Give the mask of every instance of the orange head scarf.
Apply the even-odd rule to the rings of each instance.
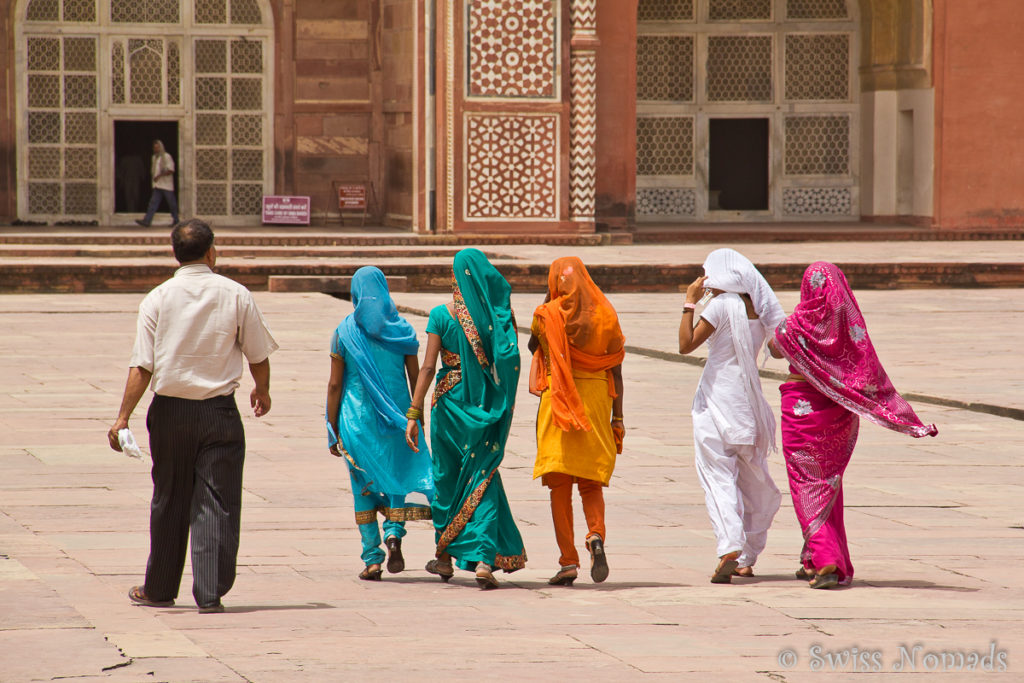
[[[538,395],[549,387],[543,349],[547,350],[550,369],[551,405],[555,424],[563,430],[580,429],[589,432],[592,428],[572,376],[573,368],[590,372],[607,371],[610,396],[616,396],[610,370],[620,364],[624,357],[624,339],[615,309],[593,281],[579,257],[561,257],[552,262],[548,278],[549,300],[535,310],[535,328],[544,343],[535,351],[531,369],[530,391]]]

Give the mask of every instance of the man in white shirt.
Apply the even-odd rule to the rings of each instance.
[[[224,611],[220,599],[234,583],[239,539],[242,474],[245,451],[244,431],[234,397],[242,373],[244,355],[255,383],[249,399],[256,418],[266,414],[271,408],[269,355],[278,348],[250,292],[241,284],[211,272],[217,258],[211,229],[205,222],[195,219],[176,227],[172,233],[173,252],[181,265],[172,278],[153,289],[141,303],[130,369],[119,414],[107,437],[113,450],[121,451],[117,432],[128,427],[129,418],[149,385],[155,393],[147,415],[154,485],[150,524],[150,552],[144,585],[132,587],[128,597],[135,603],[154,607],[171,606],[178,594],[190,529],[194,597],[201,613]]]
[[[175,165],[172,157],[166,150],[161,140],[154,140],[151,164],[152,192],[146,215],[143,219],[137,219],[136,223],[145,227],[150,227],[162,197],[167,203],[171,214],[172,224],[176,226],[179,222],[178,209],[174,189],[173,175],[175,170]]]

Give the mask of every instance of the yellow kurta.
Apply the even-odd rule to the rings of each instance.
[[[616,447],[611,427],[612,399],[608,392],[609,386],[606,372],[588,372],[573,370],[573,377],[588,418],[593,426],[591,431],[576,430],[564,431],[553,423],[550,401],[550,389],[542,393],[537,420],[537,434],[538,450],[533,477],[537,478],[545,474],[555,472],[596,481],[607,486],[613,473],[616,457]]]

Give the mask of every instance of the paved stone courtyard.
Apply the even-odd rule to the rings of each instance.
[[[160,610],[132,606],[125,592],[141,580],[148,548],[149,467],[108,449],[104,435],[119,405],[140,295],[4,295],[0,303],[0,680],[221,681],[470,680],[710,680],[841,680],[854,671],[939,669],[959,661],[941,654],[979,652],[978,672],[988,663],[1018,680],[1024,668],[1022,464],[1024,422],[917,401],[918,414],[941,428],[938,438],[916,441],[865,423],[845,481],[848,527],[857,577],[849,589],[814,592],[793,577],[801,536],[786,493],[755,578],[713,587],[714,543],[695,472],[689,411],[700,368],[649,355],[630,354],[625,362],[627,441],[607,496],[611,577],[597,586],[585,574],[572,589],[546,586],[558,562],[545,489],[531,479],[536,401],[522,386],[503,476],[530,558],[526,570],[500,577],[504,588],[484,594],[465,573],[446,585],[421,570],[433,549],[429,523],[411,522],[405,546],[409,571],[374,584],[357,581],[359,547],[344,464],[327,453],[322,419],[330,333],[351,305],[322,294],[256,294],[282,349],[272,357],[272,412],[264,419],[245,418],[248,444],[239,575],[222,615],[198,615],[191,601],[188,565],[177,607]],[[873,338],[897,388],[930,396],[1024,408],[1024,375],[1019,362],[1024,309],[1019,290],[917,290],[857,293]],[[630,345],[673,352],[681,297],[667,294],[613,294]],[[397,301],[413,310],[443,303],[444,295],[398,294]],[[542,297],[516,294],[514,304],[522,324]],[[131,424],[144,447],[146,398]],[[785,493],[785,470],[780,455],[772,457],[772,474]],[[777,381],[764,380],[766,395],[778,411]],[[788,311],[797,294],[779,295]],[[422,334],[427,319],[409,316]]]

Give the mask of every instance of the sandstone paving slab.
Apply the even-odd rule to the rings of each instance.
[[[50,681],[56,679],[73,679],[77,677],[102,680],[107,676],[105,670],[125,663],[126,659],[120,654],[115,646],[105,640],[101,634],[90,628],[28,629],[0,630],[0,657],[2,680],[15,682]]]
[[[196,615],[190,595],[191,576],[187,564],[177,608],[154,610],[128,605],[125,592],[142,577],[148,545],[147,522],[150,487],[148,463],[106,458],[105,430],[120,400],[139,296],[83,296],[82,303],[120,315],[59,313],[48,320],[85,338],[96,325],[119,329],[122,337],[89,352],[88,382],[73,384],[83,399],[55,416],[41,403],[23,406],[22,423],[57,426],[54,444],[39,438],[0,444],[0,553],[21,563],[58,597],[40,595],[42,613],[76,614],[99,633],[145,636],[127,644],[143,653],[191,644],[197,649],[188,657],[139,657],[121,669],[94,674],[105,680],[343,680],[347,672],[369,669],[396,677],[480,681],[500,671],[532,681],[558,676],[567,680],[707,680],[714,671],[738,681],[809,675],[805,652],[796,671],[778,666],[776,653],[785,646],[869,644],[885,648],[887,657],[916,622],[926,643],[940,630],[948,640],[978,647],[1019,627],[1023,588],[1013,572],[999,571],[1020,556],[1019,476],[1013,445],[1024,445],[1024,427],[1017,421],[934,406],[915,406],[940,425],[940,438],[916,442],[866,424],[845,481],[851,544],[857,575],[852,588],[829,592],[811,591],[792,577],[801,541],[785,485],[782,457],[773,455],[769,466],[785,497],[754,579],[723,587],[708,584],[715,548],[694,470],[689,405],[701,368],[632,354],[627,359],[627,447],[607,493],[611,579],[600,586],[589,582],[581,513],[577,515],[577,539],[585,566],[576,586],[556,592],[545,584],[558,562],[545,488],[532,478],[536,400],[525,392],[525,372],[502,477],[531,559],[525,571],[499,576],[506,588],[482,594],[463,571],[447,586],[421,569],[434,550],[429,523],[412,523],[404,543],[409,571],[375,585],[357,580],[359,546],[344,467],[325,452],[322,417],[329,335],[351,305],[325,296],[260,294],[258,299],[283,347],[274,357],[274,419],[244,418],[249,442],[239,576],[223,615]],[[613,643],[641,641],[635,654],[620,659],[573,638],[580,628]],[[0,386],[31,395],[31,386],[14,365],[0,365]],[[7,497],[29,490],[45,501],[56,493],[83,496],[72,505],[36,505],[30,496],[11,505]],[[898,386],[915,391],[930,372],[897,358],[890,365],[912,369]],[[72,449],[46,461],[25,454],[28,447]],[[55,356],[71,354],[76,346],[59,335],[50,335]],[[101,637],[85,645],[84,654],[118,652]],[[999,367],[965,355],[964,368],[995,373]],[[75,647],[71,633],[82,629],[52,628],[50,637]],[[138,437],[142,433],[146,398],[132,421]],[[777,389],[765,379],[766,394],[777,412]],[[668,321],[666,345],[673,345],[677,319]],[[654,653],[641,649],[660,637],[667,644]],[[75,486],[98,486],[112,494],[106,497]],[[238,394],[242,407],[251,384],[246,378]],[[426,319],[409,317],[421,335]],[[0,296],[0,318],[12,298]],[[653,330],[641,326],[635,335],[654,337]],[[68,298],[40,297],[34,306]],[[71,362],[62,371],[83,377]],[[9,340],[0,334],[0,359]],[[911,360],[912,343],[899,352]]]

